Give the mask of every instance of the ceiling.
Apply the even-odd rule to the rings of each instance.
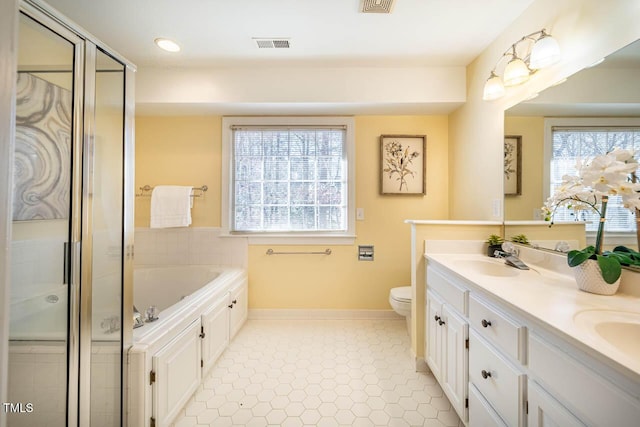
[[[359,0],[79,0],[48,0],[47,2],[139,67],[203,67],[308,66],[357,67],[466,66],[476,57],[511,23],[531,4],[534,0],[397,0],[391,14],[359,14]],[[257,49],[255,37],[290,38],[291,49]],[[152,43],[156,37],[172,38],[181,45],[182,51],[175,55],[162,51]]]

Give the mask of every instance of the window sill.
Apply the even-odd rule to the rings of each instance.
[[[249,245],[353,245],[357,236],[353,235],[290,235],[276,234],[264,235],[242,234],[237,234],[223,233],[219,237],[242,238],[247,238]]]
[[[625,246],[637,245],[636,231],[622,232],[610,232],[604,231],[604,244],[608,247],[612,247],[620,245]],[[590,231],[586,233],[586,241],[587,245],[595,245],[596,232]]]

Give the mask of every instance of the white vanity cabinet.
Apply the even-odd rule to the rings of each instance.
[[[427,291],[426,312],[427,316],[426,329],[425,352],[428,364],[431,370],[440,383],[452,406],[463,421],[468,419],[467,409],[468,389],[468,353],[467,349],[468,337],[468,325],[464,317],[464,308],[466,304],[467,290],[446,282],[445,278],[436,272],[431,272],[430,277],[436,285]],[[439,294],[436,289],[442,290],[444,295]]]
[[[533,302],[529,310],[526,292],[532,293],[531,300],[541,292],[553,299],[554,289],[543,283],[539,291],[531,281],[521,289],[517,280],[510,282],[503,278],[498,287],[489,276],[475,282],[480,275],[465,275],[457,272],[455,261],[450,264],[435,262],[427,266],[427,289],[425,359],[461,418],[465,420],[459,409],[457,393],[450,388],[452,372],[468,372],[468,427],[542,427],[617,426],[634,427],[640,425],[640,382],[625,369],[577,338],[553,326],[549,319],[536,316],[540,301]],[[451,339],[452,330],[468,322],[468,366],[458,366],[461,360]],[[566,305],[574,300],[563,285],[558,285],[557,298],[567,299]],[[514,289],[520,289],[524,293],[510,299]],[[501,289],[507,286],[512,287],[500,296]],[[466,299],[455,298],[462,294]]]
[[[546,392],[543,388],[533,381],[529,379],[528,386],[528,425],[534,427],[584,427],[585,425],[578,420],[574,415],[565,408],[554,398]]]
[[[525,343],[526,337],[526,328],[513,319],[506,313],[477,295],[472,291],[469,298],[469,321],[471,327],[469,349],[469,375],[470,381],[480,392],[485,399],[504,421],[509,426],[525,426],[525,404],[526,376],[521,362],[526,359]]]
[[[153,409],[155,425],[161,427],[169,426],[178,413],[189,400],[200,384],[202,376],[201,363],[200,320],[195,320],[175,338],[152,357],[153,375],[150,381],[153,386]]]

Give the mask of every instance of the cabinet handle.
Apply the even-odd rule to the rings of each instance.
[[[481,322],[481,323],[484,328],[488,328],[487,327],[492,325],[491,321],[488,321],[484,319]]]
[[[442,320],[439,320],[438,323],[441,327],[444,323],[445,324],[446,323]]]
[[[439,321],[441,318],[440,316],[436,315],[435,314],[434,319],[435,321]]]
[[[492,376],[491,374],[492,373],[485,370],[482,370],[481,372],[481,376],[485,379],[486,379]]]

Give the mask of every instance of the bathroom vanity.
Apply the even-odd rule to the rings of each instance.
[[[521,270],[505,265],[503,261],[482,255],[482,242],[459,242],[464,251],[451,254],[449,243],[447,253],[437,250],[443,246],[437,241],[426,241],[426,320],[425,359],[461,419],[469,426],[637,426],[640,416],[640,297],[632,289],[640,286],[640,275],[625,271],[619,293],[613,296],[599,296],[578,291],[564,255],[520,247],[520,258],[532,268]]]

